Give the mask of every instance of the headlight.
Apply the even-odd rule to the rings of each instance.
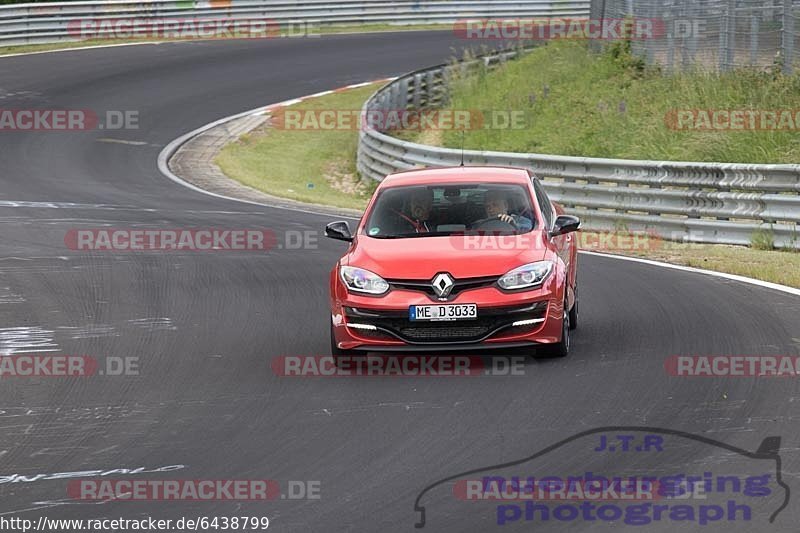
[[[355,267],[347,266],[340,266],[340,276],[346,287],[351,291],[377,295],[387,292],[389,288],[389,284],[382,278],[376,274],[367,270]]]
[[[543,283],[552,272],[553,268],[553,262],[549,261],[539,261],[541,262],[530,263],[514,269],[506,273],[498,281],[498,285],[502,288],[508,290],[531,288],[537,287]]]

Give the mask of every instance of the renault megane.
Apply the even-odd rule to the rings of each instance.
[[[562,207],[550,201],[537,177],[525,169],[490,167],[449,167],[404,171],[387,176],[378,186],[354,232],[344,220],[330,223],[326,228],[326,236],[351,243],[349,248],[330,273],[331,347],[334,357],[370,351],[406,351],[493,348],[528,348],[533,353],[566,356],[570,348],[570,330],[577,326],[578,304],[576,288],[577,248],[574,234],[581,222],[575,217],[564,214]]]

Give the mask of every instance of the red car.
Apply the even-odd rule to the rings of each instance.
[[[529,348],[531,353],[566,356],[570,347],[570,332],[577,324],[578,304],[576,292],[577,247],[573,232],[579,228],[579,218],[563,214],[563,209],[549,200],[539,180],[526,169],[465,166],[414,170],[389,175],[380,183],[353,234],[346,221],[331,222],[326,228],[326,236],[350,242],[349,248],[330,273],[331,347],[334,356],[354,355],[359,352],[470,350],[482,348]]]

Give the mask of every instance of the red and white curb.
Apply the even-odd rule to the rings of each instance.
[[[395,81],[398,77],[390,77],[381,79],[353,84],[341,87],[336,89],[323,91],[306,96],[292,99],[277,103],[252,111],[250,116],[261,116],[268,115],[277,109],[294,105],[304,101],[325,96],[332,94],[346,92],[355,89],[379,83],[383,84]]]
[[[305,209],[276,205],[223,195],[203,189],[182,179],[171,171],[169,167],[169,160],[183,145],[195,137],[204,133],[209,130],[237,119],[249,116],[258,116],[271,114],[275,109],[296,104],[300,102],[334,93],[340,93],[378,83],[388,83],[397,79],[397,77],[386,78],[349,85],[332,90],[324,91],[306,96],[272,104],[226,117],[189,132],[175,139],[166,146],[159,154],[157,162],[159,171],[170,180],[196,192],[222,199],[248,204],[325,216],[331,216],[328,212],[315,211],[311,208]],[[340,215],[344,218],[358,220],[357,216]]]

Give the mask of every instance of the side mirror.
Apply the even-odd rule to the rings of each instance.
[[[580,226],[580,220],[578,217],[567,215],[558,216],[550,233],[551,237],[565,234],[577,231]]]
[[[345,221],[336,221],[328,224],[325,229],[325,235],[330,238],[343,241],[352,242],[354,238],[350,230],[349,224]]]

